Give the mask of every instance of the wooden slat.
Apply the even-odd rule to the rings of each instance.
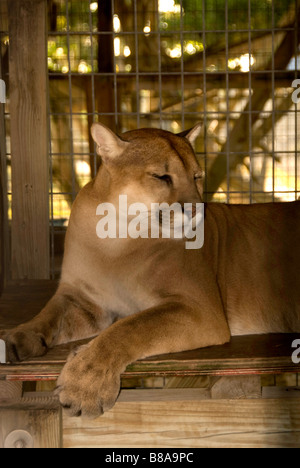
[[[293,399],[273,400],[216,400],[193,401],[185,400],[182,393],[182,400],[170,401],[153,401],[117,402],[113,409],[96,420],[88,421],[81,418],[69,418],[63,415],[63,444],[64,448],[93,447],[119,448],[123,447],[178,448],[189,447],[212,448],[263,448],[285,448],[300,447],[300,400]]]
[[[12,175],[12,277],[18,279],[28,278],[37,279],[49,278],[49,185],[47,111],[47,74],[46,43],[46,22],[47,0],[15,0],[8,3],[9,19],[10,49],[10,125],[11,131]]]
[[[146,402],[179,401],[190,401],[207,400],[211,398],[210,389],[208,388],[194,389],[189,388],[185,389],[163,389],[159,390],[147,389],[146,390],[142,389],[134,390],[135,389],[127,390],[122,390],[118,398],[118,402],[126,403],[131,402]]]
[[[291,356],[292,352],[291,344],[298,335],[294,334],[273,334],[269,335],[253,335],[232,337],[231,342],[224,345],[211,347],[179,353],[159,356],[154,356],[137,362],[127,367],[128,375],[144,374],[151,375],[152,373],[168,375],[169,371],[180,374],[186,372],[190,375],[242,375],[289,372],[299,372],[300,367],[292,362]]]
[[[286,372],[300,373],[300,365],[293,364],[290,355],[286,351],[280,357],[274,353],[274,346],[264,355],[257,354],[247,355],[247,346],[250,339],[253,344],[263,341],[267,343],[269,336],[254,336],[233,337],[231,343],[220,347],[212,347],[168,355],[156,356],[141,360],[129,365],[122,377],[143,376],[191,376],[196,375],[219,376],[276,374]],[[55,380],[59,375],[71,350],[84,342],[77,342],[52,348],[45,356],[29,360],[19,364],[9,365],[0,365],[0,378],[5,378],[9,380]],[[281,344],[285,351],[294,335],[288,335],[284,337],[277,335],[277,339],[285,340]],[[243,354],[236,358],[236,349],[244,349]],[[221,349],[224,353],[224,357],[219,355]],[[276,340],[276,335],[271,338]]]

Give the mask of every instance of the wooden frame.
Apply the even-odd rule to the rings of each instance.
[[[47,0],[15,0],[8,3],[9,28],[10,40],[10,80],[11,147],[12,157],[12,278],[21,279],[49,278],[49,176],[48,151],[47,83],[46,36]]]

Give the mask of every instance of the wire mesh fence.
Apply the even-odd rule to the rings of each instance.
[[[100,121],[119,133],[140,127],[157,127],[177,133],[191,127],[200,121],[204,124],[196,148],[197,156],[205,172],[205,201],[236,203],[250,203],[294,200],[300,197],[300,162],[298,157],[300,96],[296,91],[300,84],[295,82],[299,75],[299,31],[300,9],[297,0],[180,0],[48,0],[48,42],[50,165],[51,169],[50,192],[50,222],[52,233],[52,249],[54,253],[54,239],[68,222],[71,206],[80,188],[96,174],[98,161],[89,129],[93,122]],[[1,45],[2,75],[7,76],[6,56],[9,52],[9,40],[5,21],[1,21]],[[8,200],[10,193],[9,99],[6,114],[8,186]]]

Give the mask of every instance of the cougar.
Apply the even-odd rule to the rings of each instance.
[[[71,354],[58,380],[57,389],[61,403],[72,416],[97,417],[114,405],[120,391],[120,376],[130,363],[147,356],[178,352],[227,343],[233,335],[300,332],[300,287],[299,276],[300,254],[300,202],[247,205],[204,204],[204,245],[196,249],[186,247],[186,238],[139,236],[97,236],[100,219],[99,207],[114,206],[118,215],[119,197],[126,195],[128,204],[141,203],[148,208],[153,204],[191,204],[195,206],[202,203],[204,174],[196,159],[193,147],[201,126],[179,135],[156,129],[144,129],[126,132],[119,137],[102,124],[95,124],[91,129],[102,161],[97,176],[80,191],[73,205],[66,237],[61,279],[56,293],[37,317],[15,329],[3,331],[0,336],[6,341],[10,361],[25,360],[33,356],[43,355],[49,348],[59,344],[90,337],[91,341]]]

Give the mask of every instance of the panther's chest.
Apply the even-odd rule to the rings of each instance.
[[[158,300],[144,285],[140,285],[135,281],[131,281],[127,278],[107,277],[102,279],[100,284],[94,286],[90,299],[99,306],[106,312],[111,313],[117,317],[125,317],[154,306],[157,304]]]

